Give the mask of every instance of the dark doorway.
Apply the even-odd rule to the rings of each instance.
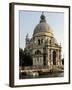
[[[64,65],[64,57],[62,60],[62,65]]]
[[[46,64],[46,55],[44,55],[43,57],[44,67]]]
[[[53,65],[56,65],[56,51],[53,51]]]
[[[38,45],[40,45],[40,39],[38,39]]]
[[[46,62],[46,47],[44,47],[43,50],[43,65],[46,66],[47,65]]]

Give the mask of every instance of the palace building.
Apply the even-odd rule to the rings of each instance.
[[[40,66],[38,67],[43,66],[58,65],[59,67],[62,63],[61,58],[61,45],[59,45],[55,37],[54,36],[53,30],[49,24],[47,23],[46,18],[44,14],[43,12],[40,17],[39,25],[38,23],[35,28],[31,39],[30,37],[29,39],[28,34],[27,34],[26,38],[26,42],[25,49],[26,49],[29,54],[30,52],[30,54],[32,57],[33,66],[38,66],[36,67]]]

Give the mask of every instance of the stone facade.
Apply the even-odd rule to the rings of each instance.
[[[30,39],[29,39],[27,34],[26,39],[26,45],[25,49],[27,49],[31,55],[33,60],[33,66],[37,66],[35,67],[40,66],[44,66],[57,65],[61,65],[61,44],[60,46],[54,36],[52,28],[50,27],[46,21],[46,19],[43,13],[40,18],[40,20],[39,24],[35,27],[32,38]]]

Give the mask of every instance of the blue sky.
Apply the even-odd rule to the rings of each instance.
[[[20,39],[19,44],[20,46],[19,47],[23,49],[24,49],[25,45],[25,39],[27,32],[29,35],[29,37],[31,37],[33,33],[35,26],[39,23],[41,14],[43,13],[41,12],[37,11],[39,12],[35,11],[37,12],[33,11],[19,11],[19,21],[20,19],[19,23],[20,22],[19,26],[20,30],[19,33],[20,31],[19,41]],[[59,44],[61,43],[62,49],[63,51],[64,45],[64,13],[62,12],[59,13],[55,12],[44,12],[45,17],[46,15],[46,20],[49,25],[53,28],[53,30],[55,37]]]

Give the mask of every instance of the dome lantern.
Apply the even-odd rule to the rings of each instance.
[[[42,22],[46,22],[45,15],[44,17],[44,12],[42,12],[42,15],[40,17],[41,21],[40,19],[40,24]]]

